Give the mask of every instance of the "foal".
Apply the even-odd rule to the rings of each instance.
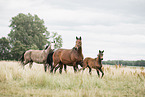
[[[91,76],[91,72],[92,68],[96,69],[98,76],[100,77],[99,71],[102,73],[102,77],[100,78],[102,78],[104,74],[101,68],[102,68],[102,66],[103,54],[104,50],[102,51],[99,50],[99,52],[98,57],[94,59],[89,57],[85,58],[83,62],[83,68],[79,69],[82,70],[83,69],[84,71],[87,66],[89,68],[89,72]]]

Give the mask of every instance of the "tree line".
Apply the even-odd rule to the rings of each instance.
[[[107,61],[103,61],[103,64],[112,65],[117,65],[115,64],[120,65],[118,64],[122,65],[121,64],[124,66],[141,66],[145,67],[145,60],[143,60],[131,61],[117,60],[109,60]]]
[[[45,27],[44,22],[44,20],[39,18],[37,15],[31,15],[30,13],[26,14],[20,13],[16,16],[11,18],[10,22],[11,22],[9,26],[11,29],[9,35],[8,33],[8,37],[4,37],[0,38],[0,60],[19,60],[20,56],[27,50],[32,49],[36,50],[40,50],[44,49],[46,45],[50,45],[50,42],[55,41],[55,49],[62,47],[62,36],[60,35],[56,32],[51,32],[47,31],[47,27]],[[3,31],[2,33],[4,33]]]

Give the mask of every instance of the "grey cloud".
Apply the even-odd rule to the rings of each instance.
[[[20,12],[25,14],[29,13],[33,14],[37,14],[42,20],[44,18],[45,24],[50,32],[57,32],[62,35],[63,39],[63,43],[65,48],[72,48],[75,44],[75,36],[82,36],[83,40],[83,51],[85,56],[96,57],[97,50],[102,49],[106,50],[104,56],[106,60],[111,59],[140,59],[144,58],[145,53],[139,52],[136,54],[137,51],[142,50],[143,52],[145,41],[145,19],[144,21],[145,14],[144,10],[145,8],[144,3],[145,5],[145,0],[90,0],[57,0],[59,1],[51,0],[22,0],[24,1],[18,0],[1,0],[0,3],[0,29],[1,27],[0,37],[7,35],[10,28],[8,27],[10,19],[20,13]]]

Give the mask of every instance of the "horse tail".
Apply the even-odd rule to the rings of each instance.
[[[25,53],[24,51],[20,59],[21,63],[23,63],[24,59],[24,55]]]
[[[48,54],[46,62],[47,64],[52,65],[53,60],[52,56],[53,58],[53,53],[55,52],[52,52]]]

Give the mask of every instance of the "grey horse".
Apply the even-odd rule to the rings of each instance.
[[[47,61],[47,57],[49,53],[53,52],[54,47],[55,43],[51,43],[51,45],[50,46],[46,46],[48,47],[44,50],[29,50],[23,53],[22,58],[21,56],[21,60],[20,58],[23,67],[27,64],[29,63],[29,67],[31,68],[33,64],[32,65],[33,62],[41,64],[44,64],[44,69],[46,73],[47,69],[47,65],[46,63]]]

